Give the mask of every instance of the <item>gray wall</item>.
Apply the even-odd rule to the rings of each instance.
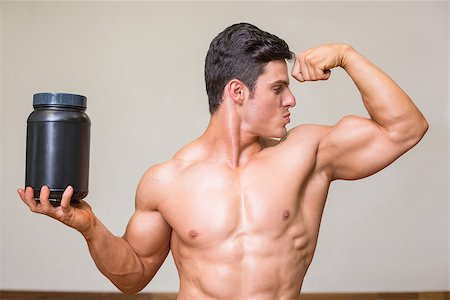
[[[448,2],[285,2],[230,2],[167,3],[147,2],[1,2],[1,202],[1,289],[112,291],[116,289],[95,268],[83,239],[77,232],[41,215],[32,214],[16,195],[16,189],[24,183],[26,117],[32,110],[32,94],[42,91],[60,91],[88,95],[88,113],[92,121],[91,170],[89,202],[98,216],[114,234],[121,235],[133,210],[136,184],[146,169],[153,164],[170,158],[177,149],[203,132],[209,119],[203,80],[203,60],[211,39],[228,25],[241,21],[250,22],[285,39],[295,52],[324,43],[348,42],[392,76],[414,100],[429,120],[430,130],[421,143],[391,166],[372,177],[355,182],[336,182],[331,187],[316,255],[304,284],[304,291],[404,291],[449,289],[448,204]],[[291,84],[299,104],[293,111],[293,124],[310,123],[333,124],[345,114],[366,115],[356,88],[343,70],[335,70],[329,82]],[[146,291],[177,291],[179,281],[170,256]]]

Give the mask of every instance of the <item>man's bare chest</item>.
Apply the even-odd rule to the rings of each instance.
[[[257,237],[261,236],[274,238],[284,233],[289,228],[301,222],[299,204],[302,185],[301,178],[284,174],[281,169],[255,165],[250,168],[238,171],[230,170],[203,165],[187,170],[170,193],[170,197],[161,205],[160,210],[164,217],[175,232],[184,242],[203,245],[239,236]],[[290,170],[284,170],[287,174]]]

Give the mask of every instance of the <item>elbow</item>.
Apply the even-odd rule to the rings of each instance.
[[[427,121],[423,116],[420,121],[418,121],[416,126],[415,133],[414,138],[413,136],[414,145],[418,143],[423,137],[425,135],[429,128],[429,125]]]
[[[424,117],[419,118],[421,119],[417,119],[413,122],[404,123],[398,126],[396,126],[387,131],[391,141],[399,145],[403,145],[404,148],[409,149],[413,147],[418,143],[419,143],[429,129],[429,125],[427,121]]]
[[[133,289],[123,288],[119,288],[119,289],[124,295],[131,296],[136,294],[142,290],[143,289]]]
[[[120,286],[116,285],[117,288],[125,295],[130,295],[128,296],[134,295],[140,292],[145,286],[139,285],[131,286]]]
[[[406,146],[409,149],[413,147],[420,142],[428,130],[429,126],[428,122],[425,118],[421,118],[421,119],[417,121],[407,129],[404,133],[404,137],[403,142]]]
[[[125,282],[123,281],[120,282],[118,281],[115,282],[111,280],[111,281],[120,291],[122,293],[125,295],[134,295],[138,293],[147,285],[149,281],[146,281],[142,279],[137,279],[139,280],[130,280]]]
[[[422,138],[425,135],[429,128],[429,124],[425,118],[423,118],[423,125],[422,129],[423,133],[422,134]]]

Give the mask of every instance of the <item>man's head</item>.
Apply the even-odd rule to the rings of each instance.
[[[245,23],[238,23],[227,28],[212,40],[205,61],[205,75],[206,87],[209,100],[209,109],[211,114],[215,113],[219,108],[222,102],[224,88],[229,81],[233,79],[237,79],[243,82],[252,94],[255,88],[257,79],[264,71],[265,66],[272,61],[283,61],[294,57],[285,41],[272,34],[261,30],[253,25]]]

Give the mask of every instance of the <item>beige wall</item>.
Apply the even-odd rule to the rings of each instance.
[[[390,74],[409,94],[428,118],[430,125],[429,133],[417,147],[386,169],[370,178],[354,182],[336,182],[331,187],[316,255],[304,284],[304,291],[401,291],[449,289],[448,220],[448,2],[315,2],[230,2],[167,3],[145,2],[126,3],[116,2],[1,2],[1,26],[1,199],[1,289],[74,290],[94,290],[111,291],[116,289],[95,268],[82,237],[76,232],[40,215],[31,214],[14,192],[24,181],[26,118],[32,110],[32,94],[42,91],[80,92],[88,97],[88,112],[92,122],[91,170],[89,202],[100,219],[117,235],[121,235],[132,212],[135,187],[142,173],[154,163],[169,159],[177,149],[203,132],[209,119],[203,79],[203,60],[211,39],[226,26],[239,21],[250,22],[285,39],[295,51],[330,42],[348,42]],[[291,84],[299,104],[293,111],[293,123],[333,123],[346,114],[366,114],[354,85],[342,70],[335,70],[329,82]],[[179,281],[170,256],[146,291],[177,291]]]

